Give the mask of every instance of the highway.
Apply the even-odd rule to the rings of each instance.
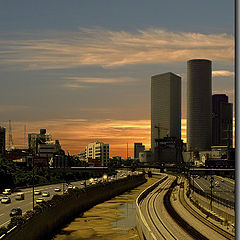
[[[7,226],[7,225],[10,221],[10,216],[9,216],[11,209],[18,207],[22,209],[22,211],[23,215],[26,211],[34,209],[33,208],[33,196],[32,191],[33,191],[32,187],[30,188],[23,188],[18,190],[20,191],[12,193],[11,195],[7,195],[11,198],[11,203],[6,204],[0,203],[0,227]],[[60,184],[56,184],[41,186],[35,187],[34,190],[40,190],[43,194],[43,192],[47,192],[51,193],[49,197],[42,197],[42,195],[34,195],[34,202],[36,207],[36,200],[39,198],[43,198],[44,200],[48,200],[52,198],[55,193],[59,195],[63,193],[63,183],[58,183]],[[124,178],[125,177],[129,174],[131,175],[133,173],[123,171],[122,172],[118,172],[116,176],[114,177],[108,177],[108,181],[113,181],[116,179]],[[80,180],[82,181],[71,182],[71,185],[79,188],[83,188],[85,180]],[[15,199],[18,192],[24,193],[24,200],[17,200]],[[94,183],[93,178],[91,178],[85,181],[87,185]],[[55,192],[54,189],[56,188],[60,188],[62,192]],[[103,178],[95,178],[95,180],[102,181],[103,181]],[[64,185],[64,190],[68,189],[65,183]],[[2,198],[2,196],[4,195],[0,194]]]
[[[234,202],[235,200],[235,190],[234,192],[235,185],[231,180],[221,177],[214,175],[213,178],[214,178],[213,183],[213,195],[224,199],[229,201]],[[203,177],[197,176],[199,177],[194,177],[194,184],[193,181],[193,177],[191,177],[191,183],[196,187],[207,193],[209,193],[211,192],[210,185],[210,180],[211,176],[207,176]],[[218,184],[215,183],[218,182]]]

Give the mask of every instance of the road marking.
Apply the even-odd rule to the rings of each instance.
[[[0,227],[8,223],[10,223],[10,220],[8,220],[8,221],[0,225]]]
[[[195,184],[199,186],[199,187],[204,193],[204,190],[197,182],[196,180],[195,183]]]

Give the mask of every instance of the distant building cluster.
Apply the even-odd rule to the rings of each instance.
[[[167,73],[152,76],[151,81],[151,150],[153,154],[151,161],[161,165],[175,163],[180,164],[184,162],[199,165],[209,165],[211,160],[211,165],[219,165],[216,160],[227,160],[221,166],[234,167],[233,135],[233,104],[228,102],[228,97],[224,94],[216,94],[212,95],[212,61],[204,59],[192,59],[187,62],[187,148],[181,139],[181,77],[169,72]],[[141,153],[141,160],[145,155]]]

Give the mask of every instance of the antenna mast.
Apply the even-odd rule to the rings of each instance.
[[[27,148],[26,143],[26,124],[24,124],[24,148],[26,149]]]

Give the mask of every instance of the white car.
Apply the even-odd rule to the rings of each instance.
[[[54,191],[56,192],[60,192],[62,190],[59,188],[55,188]]]
[[[43,203],[44,201],[44,199],[42,198],[38,198],[36,201],[36,203]]]
[[[6,195],[11,195],[11,189],[4,189],[3,194]]]
[[[34,195],[41,195],[43,193],[39,190],[35,190],[34,193]]]
[[[50,193],[48,192],[43,192],[42,195],[42,197],[49,197],[50,195]]]
[[[11,203],[11,199],[8,197],[4,197],[1,199],[1,203],[6,204]]]

